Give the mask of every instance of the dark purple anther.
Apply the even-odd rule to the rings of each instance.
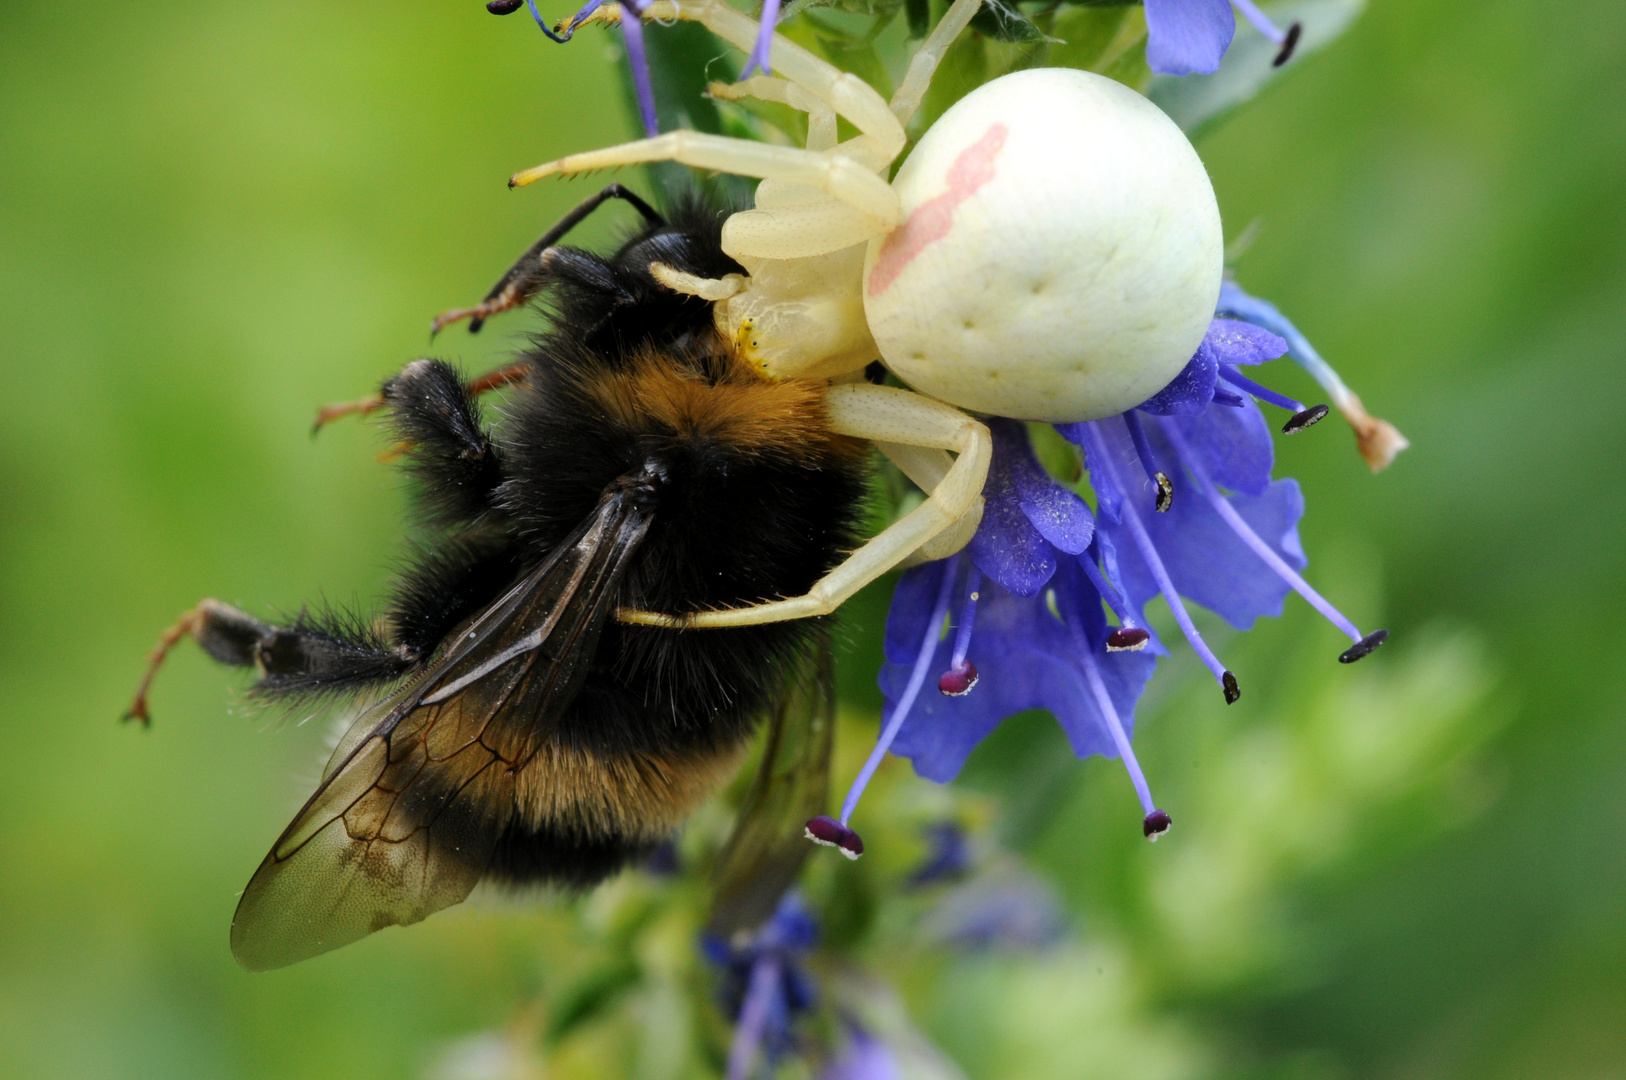
[[[1374,651],[1386,641],[1388,634],[1387,629],[1381,629],[1368,634],[1357,643],[1342,653],[1338,658],[1341,663],[1349,664],[1361,659]]]
[[[1294,22],[1288,29],[1279,51],[1273,61],[1273,67],[1281,67],[1292,57],[1301,38],[1303,28],[1301,22]]]
[[[805,836],[819,845],[837,847],[847,859],[855,860],[865,851],[861,837],[855,831],[826,815],[820,815],[809,820],[805,827]]]
[[[491,0],[485,6],[489,13],[496,15],[508,15],[519,9],[523,4],[525,0]]]
[[[1291,435],[1308,428],[1318,423],[1329,414],[1329,407],[1325,404],[1318,404],[1297,413],[1286,422],[1281,430],[1283,434]]]
[[[1146,815],[1143,822],[1143,831],[1146,838],[1154,843],[1169,831],[1172,825],[1172,820],[1169,814],[1159,809],[1155,809],[1150,813]]]
[[[1121,627],[1111,631],[1106,640],[1106,648],[1108,652],[1127,651],[1138,651],[1145,648],[1151,638],[1148,630],[1137,627]]]
[[[964,662],[941,675],[938,682],[940,692],[946,696],[959,697],[969,693],[977,684],[979,675],[975,665],[969,661]]]
[[[1240,697],[1240,691],[1237,681],[1232,673],[1227,670],[1223,673],[1222,680],[1223,693],[1227,704],[1234,704]]]

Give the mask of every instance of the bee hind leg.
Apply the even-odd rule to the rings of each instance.
[[[355,618],[341,613],[302,614],[292,626],[272,626],[215,599],[204,599],[167,629],[148,659],[148,666],[124,719],[151,726],[147,698],[153,680],[174,646],[189,636],[215,660],[231,666],[254,666],[261,676],[253,692],[270,697],[356,689],[393,680],[411,668],[418,660],[406,650],[391,647],[375,632]]]

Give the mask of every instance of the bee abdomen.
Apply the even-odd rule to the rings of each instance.
[[[519,811],[498,842],[486,876],[509,883],[542,883],[580,887],[592,885],[648,854],[673,835],[694,809],[733,775],[745,750],[744,740],[721,748],[610,753],[563,745],[552,739],[520,771],[515,792]]]

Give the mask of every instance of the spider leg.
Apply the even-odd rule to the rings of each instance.
[[[776,33],[770,47],[770,65],[777,74],[815,95],[870,138],[881,159],[877,167],[891,162],[903,149],[907,135],[880,95],[859,77],[843,71]],[[754,50],[760,29],[755,19],[721,0],[654,0],[643,9],[644,20],[680,19],[699,22],[718,36],[749,55]],[[584,21],[617,22],[622,15],[619,5],[605,4]]]
[[[754,209],[735,212],[723,223],[722,249],[737,260],[765,259],[788,260],[824,255],[865,243],[890,231],[873,217],[844,202],[830,198],[821,192],[797,185],[781,185],[766,179],[757,190]]]
[[[954,460],[945,450],[883,441],[876,443],[876,448],[903,471],[922,491],[930,492],[940,483],[952,466]],[[959,551],[969,542],[981,521],[981,506],[975,504],[949,527],[915,551],[900,564],[902,568],[942,559]]]
[[[523,304],[551,281],[580,269],[562,260],[559,253],[550,254],[549,250],[572,229],[606,201],[613,198],[628,202],[652,225],[664,224],[664,219],[647,202],[618,183],[612,183],[571,210],[519,257],[477,305],[443,312],[433,320],[431,338],[447,325],[465,319],[470,320],[469,332],[478,332],[487,318]],[[577,261],[584,257],[580,252],[571,252]]]
[[[766,75],[755,75],[738,83],[711,82],[707,92],[714,98],[731,101],[736,101],[751,97],[784,105],[809,115],[806,149],[819,152],[834,148],[838,143],[836,115],[830,105],[796,84],[784,79]]]
[[[826,398],[831,428],[841,434],[890,443],[957,451],[957,458],[928,493],[926,500],[857,550],[800,597],[683,617],[623,609],[616,614],[620,621],[676,628],[708,628],[760,624],[830,614],[846,599],[951,528],[965,529],[964,520],[971,513],[980,519],[981,493],[991,458],[991,437],[986,426],[949,405],[910,391],[861,383],[829,387]]]
[[[150,726],[147,696],[155,676],[176,643],[190,635],[212,658],[231,666],[256,666],[261,676],[255,690],[269,694],[286,694],[355,689],[388,682],[405,673],[417,659],[391,647],[344,619],[300,617],[291,628],[267,624],[215,599],[205,599],[166,630],[149,658],[147,669],[124,718]]]
[[[938,65],[948,49],[980,9],[983,0],[955,0],[948,10],[911,60],[905,76],[891,100],[889,107],[900,126],[906,125],[918,109]]]
[[[575,154],[517,173],[510,181],[510,186],[522,186],[548,176],[576,174],[601,169],[671,160],[698,168],[804,185],[820,190],[872,219],[877,233],[890,230],[902,219],[898,198],[886,181],[857,160],[838,153],[819,153],[800,148],[764,144],[748,140],[681,130],[596,151]]]

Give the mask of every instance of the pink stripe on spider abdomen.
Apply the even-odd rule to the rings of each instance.
[[[868,295],[877,296],[886,290],[903,270],[928,246],[946,236],[950,230],[957,206],[995,177],[994,164],[1006,141],[1009,129],[1002,123],[993,123],[978,141],[961,152],[947,172],[947,190],[915,208],[903,224],[886,237],[868,282]]]

